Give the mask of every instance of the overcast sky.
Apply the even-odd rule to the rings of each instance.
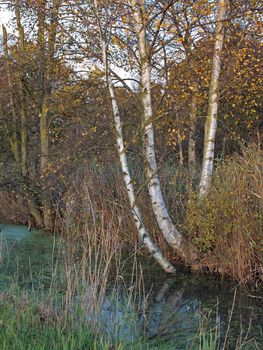
[[[7,25],[9,20],[10,20],[11,16],[11,13],[5,9],[4,5],[1,5],[0,3],[0,26],[2,27],[2,24]],[[2,28],[1,29],[2,32]]]
[[[5,10],[4,6],[2,5],[0,5],[0,26],[2,27],[2,24],[7,25],[7,23],[10,19],[11,18],[10,14],[11,15],[9,11]],[[1,29],[2,32],[2,28]]]

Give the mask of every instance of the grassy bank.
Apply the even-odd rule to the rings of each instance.
[[[107,315],[101,315],[102,305],[107,300],[111,300],[113,308],[118,303],[117,292],[121,261],[120,252],[115,249],[110,235],[105,231],[103,226],[98,225],[90,231],[86,224],[85,237],[76,236],[73,245],[71,234],[72,227],[68,227],[65,239],[57,239],[55,243],[53,253],[51,245],[50,257],[42,262],[46,266],[41,266],[36,259],[31,261],[29,251],[28,262],[23,258],[23,265],[19,267],[19,256],[17,260],[17,270],[4,279],[0,292],[0,348],[8,350],[31,349],[75,349],[117,349],[138,348],[132,339],[125,340],[121,333],[107,332],[114,326],[118,329],[120,320],[112,321],[107,329]],[[12,258],[12,244],[9,251],[6,241],[0,240],[1,264],[5,274],[11,273],[6,267]],[[134,294],[132,290],[127,296],[126,302],[130,309],[136,308],[133,302]],[[26,277],[24,270],[30,268]],[[132,320],[129,316],[129,323],[132,324]]]
[[[125,331],[134,327],[132,319],[127,317],[118,327],[119,335],[113,332],[110,334],[105,331],[106,327],[102,320],[95,323],[90,321],[88,314],[84,313],[80,303],[69,309],[65,308],[65,304],[61,303],[59,305],[54,302],[54,297],[48,298],[37,297],[25,291],[12,290],[0,294],[0,347],[4,350],[46,350],[50,349],[67,350],[121,350],[128,349],[143,350],[152,349],[165,350],[169,349],[182,350],[215,350],[219,349],[226,350],[258,350],[262,348],[262,342],[250,336],[250,327],[243,328],[242,323],[239,325],[231,322],[231,312],[227,323],[221,322],[209,310],[204,311],[200,305],[200,313],[199,326],[190,332],[188,327],[177,332],[149,336],[140,329],[131,337],[126,335]],[[233,336],[233,328],[238,329],[238,333]],[[126,304],[131,303],[127,294]]]
[[[134,295],[130,289],[122,300],[122,310],[118,301],[111,293],[111,308],[116,308],[123,311],[123,317],[110,320],[99,317],[101,304],[101,294],[96,294],[92,301],[82,294],[81,288],[69,305],[66,294],[71,292],[66,290],[57,294],[54,289],[48,293],[43,294],[43,290],[36,289],[33,294],[30,290],[14,287],[0,293],[0,348],[6,350],[14,350],[35,349],[46,350],[51,349],[66,350],[84,350],[88,349],[97,350],[129,349],[142,350],[152,349],[165,350],[169,349],[180,350],[246,350],[250,349],[256,350],[262,348],[262,337],[255,338],[251,324],[242,325],[242,320],[232,320],[232,315],[235,304],[233,300],[233,307],[230,311],[228,320],[221,320],[216,310],[200,305],[198,310],[199,318],[195,326],[191,326],[192,317],[189,313],[187,317],[188,323],[182,327],[175,327],[173,331],[170,329],[169,318],[166,327],[161,323],[155,334],[148,335],[146,331],[150,315],[149,310],[145,309],[145,326],[136,322],[141,311],[134,301]],[[175,315],[177,311],[171,310],[171,314]],[[94,302],[98,304],[94,310]],[[180,320],[179,313],[176,317]],[[115,324],[115,328],[111,328]]]
[[[109,349],[107,345],[98,344],[98,342],[86,326],[79,324],[77,326],[70,320],[63,319],[52,312],[52,314],[47,305],[23,301],[23,299],[18,301],[11,297],[5,297],[2,294],[0,304],[1,321],[0,330],[0,341],[1,349],[5,350],[14,349],[69,349]]]

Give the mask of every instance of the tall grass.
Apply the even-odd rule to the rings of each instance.
[[[25,200],[23,198],[11,191],[1,191],[0,189],[0,222],[19,223],[27,224],[29,216],[28,213]]]
[[[213,328],[206,315],[202,313],[200,319],[200,328],[193,342],[188,333],[184,334],[182,329],[176,334],[171,334],[169,330],[176,313],[175,309],[182,298],[180,291],[171,300],[171,311],[160,325],[155,339],[148,339],[146,330],[151,306],[148,302],[149,297],[145,291],[143,276],[140,266],[135,255],[133,259],[131,278],[127,281],[122,271],[123,261],[120,247],[116,248],[115,243],[112,239],[111,232],[107,231],[102,214],[101,218],[96,217],[96,228],[88,227],[77,236],[73,231],[76,227],[67,221],[65,225],[64,239],[57,242],[53,258],[49,285],[35,284],[35,288],[29,288],[28,283],[24,289],[15,278],[12,285],[6,290],[0,293],[0,349],[44,349],[61,349],[78,350],[95,349],[101,350],[112,349],[176,349],[180,350],[189,349],[219,349],[218,344],[224,343],[224,337],[219,338],[220,332],[218,321]],[[156,297],[160,303],[170,284],[161,289]],[[246,349],[249,338],[240,338],[243,345],[232,349]],[[229,331],[224,331],[224,336],[229,338]],[[145,322],[138,322],[140,314]],[[73,208],[68,206],[69,212]],[[72,245],[72,233],[74,240]]]
[[[159,170],[166,203],[176,224],[183,232],[186,237],[199,251],[199,263],[188,261],[194,269],[204,269],[224,275],[228,275],[242,282],[255,282],[259,284],[263,275],[263,264],[262,260],[263,244],[262,238],[263,226],[262,204],[263,192],[262,166],[263,162],[262,150],[256,145],[251,145],[245,149],[241,155],[235,155],[230,158],[218,163],[214,174],[210,192],[201,203],[194,191],[195,186],[198,182],[197,175],[193,186],[189,186],[187,169],[178,168],[172,160],[166,161]],[[131,214],[126,192],[118,164],[112,163],[100,165],[94,161],[77,169],[65,182],[63,194],[53,199],[53,203],[55,215],[55,224],[54,231],[61,233],[71,241],[73,247],[78,244],[87,245],[87,228],[99,240],[101,235],[101,230],[109,232],[110,238],[108,244],[113,245],[115,250],[122,249],[133,251],[138,248],[141,254],[147,253],[140,245]],[[168,246],[158,228],[150,203],[142,167],[138,162],[134,161],[132,170],[136,184],[138,204],[141,208],[145,224],[153,238],[170,259],[176,261],[177,258]],[[0,194],[0,199],[4,204],[4,208],[0,207],[0,216],[9,221],[17,221],[19,216],[22,223],[27,217],[23,201],[16,199],[13,195],[4,192]]]
[[[48,285],[35,284],[32,270],[32,287],[27,284],[25,288],[18,282],[19,278],[15,275],[10,286],[0,293],[0,349],[118,349],[139,348],[137,336],[125,339],[123,329],[135,329],[136,325],[137,295],[141,295],[142,283],[139,275],[133,275],[132,288],[128,290],[123,282],[121,267],[121,247],[116,248],[110,222],[105,223],[104,213],[100,213],[100,218],[94,216],[76,235],[78,222],[64,220],[64,237],[57,240],[51,261],[51,268]],[[112,315],[104,308],[108,306],[116,310]],[[71,214],[72,206],[67,205],[67,215]],[[123,316],[115,319],[114,315],[121,312]],[[120,285],[122,291],[121,302],[119,296]]]
[[[233,314],[235,306],[236,296],[236,289],[235,292],[232,305],[227,322],[221,322],[220,317],[218,313],[218,308],[216,311],[216,316],[212,316],[212,309],[201,312],[200,322],[198,331],[194,339],[191,347],[194,349],[205,350],[228,350],[226,349],[243,350],[252,349],[259,350],[263,344],[259,344],[256,339],[250,337],[251,325],[250,323],[246,330],[243,327],[241,322],[239,332],[235,337],[231,333],[231,329],[233,325]],[[251,315],[250,321],[252,321],[252,317]]]

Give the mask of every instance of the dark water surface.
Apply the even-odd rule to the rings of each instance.
[[[143,287],[141,291],[142,297],[138,299],[139,306],[135,315],[134,308],[128,304],[120,289],[118,295],[118,303],[112,303],[110,297],[105,297],[100,315],[105,325],[105,332],[117,338],[120,334],[126,338],[133,340],[140,334],[146,334],[150,342],[158,338],[167,339],[167,346],[159,348],[166,349],[184,349],[189,348],[194,337],[199,337],[201,333],[200,329],[213,329],[213,335],[216,328],[221,332],[222,340],[226,332],[230,341],[230,348],[236,348],[237,341],[246,343],[245,349],[263,349],[263,293],[239,286],[232,281],[190,272],[182,268],[178,268],[178,272],[174,277],[170,277],[163,273],[152,260],[142,258],[140,262],[143,268]],[[0,225],[1,242],[0,247],[0,289],[6,289],[15,279],[18,284],[37,288],[42,285],[44,287],[50,285],[51,273],[56,255],[52,238],[36,231],[29,232],[26,227],[14,225]],[[127,262],[124,270],[127,281],[132,273],[132,262]]]

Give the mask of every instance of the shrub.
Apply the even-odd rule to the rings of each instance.
[[[210,190],[206,198],[200,201],[195,194],[191,196],[188,204],[185,225],[187,230],[190,234],[195,245],[201,253],[206,253],[201,265],[205,264],[210,268],[215,271],[228,274],[235,278],[242,280],[249,281],[262,278],[263,272],[263,229],[263,201],[263,176],[262,172],[263,158],[263,151],[254,145],[251,145],[243,150],[242,155],[235,155],[218,165],[214,175]]]

